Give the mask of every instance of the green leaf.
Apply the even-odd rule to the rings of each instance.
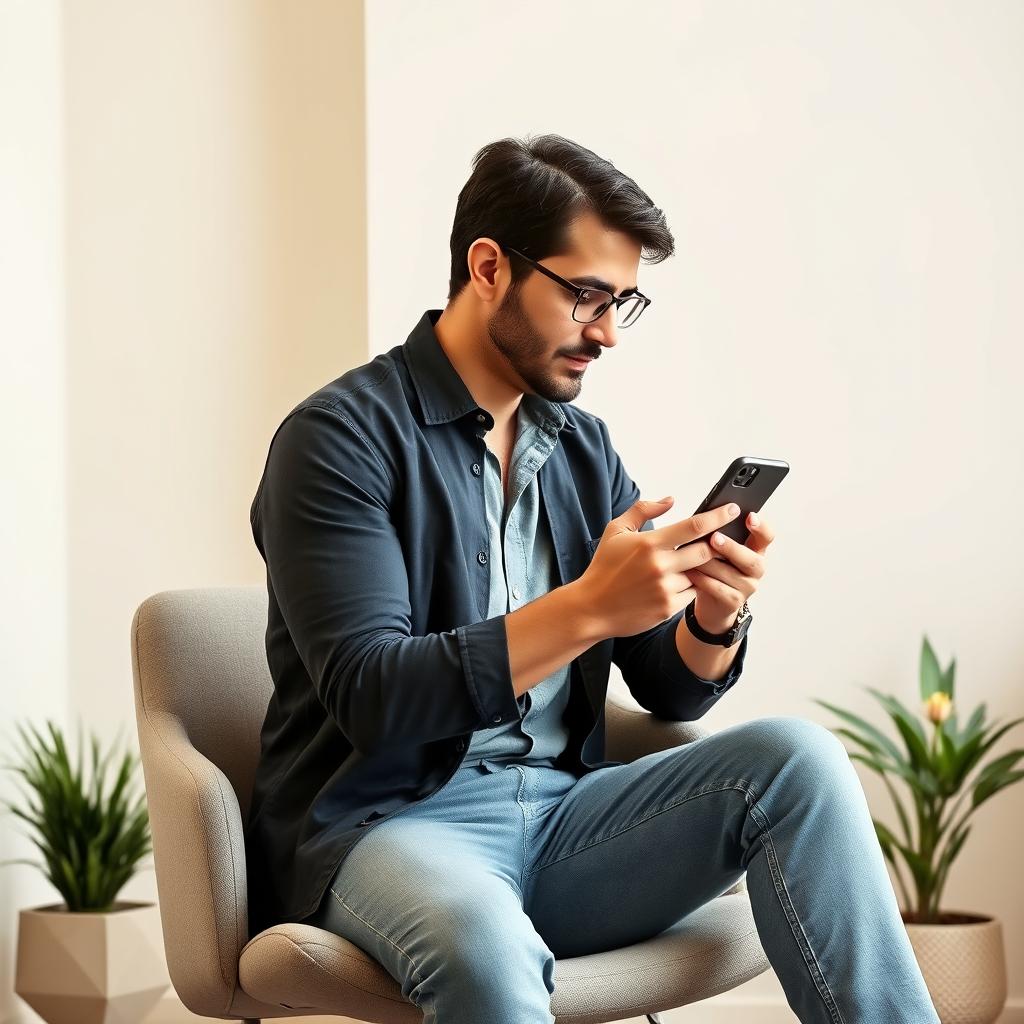
[[[980,770],[974,781],[975,787],[993,777],[1002,775],[1014,766],[1024,755],[1024,750],[1016,749],[994,759]]]
[[[955,700],[954,692],[956,668],[956,660],[954,656],[942,677],[941,687],[948,695],[951,701]]]
[[[885,694],[873,687],[864,688],[873,695],[883,706],[894,722],[901,722],[911,730],[923,748],[927,747],[927,739],[922,725],[915,714],[910,711],[895,697]]]
[[[831,731],[853,741],[881,760],[886,760],[887,756],[884,750],[876,743],[862,736],[858,733],[850,729],[843,727],[838,727]]]
[[[971,734],[970,737],[957,752],[952,773],[960,786],[976,764],[984,754],[982,746],[985,741],[985,729]]]
[[[921,788],[932,795],[941,795],[937,776],[921,726],[896,699],[882,693],[875,688],[866,688],[881,702],[903,738],[912,766],[918,774]]]
[[[901,844],[899,848],[906,861],[919,890],[929,890],[933,887],[935,876],[933,869],[928,861],[915,851]]]
[[[906,764],[903,754],[892,740],[874,726],[862,718],[835,705],[823,700],[812,698],[814,702],[819,704],[862,731],[867,737],[881,747],[893,761],[899,764]]]
[[[958,760],[958,752],[955,742],[942,726],[938,727],[940,776],[946,791],[952,793],[959,789],[960,781],[957,776],[956,768]]]
[[[961,739],[968,739],[981,730],[984,723],[987,708],[985,703],[981,702],[975,709],[965,727],[962,734]]]
[[[972,797],[972,809],[977,807],[1000,790],[1024,777],[1024,771],[1019,770],[1000,774],[989,778],[975,785]]]
[[[948,874],[953,862],[958,854],[971,830],[971,826],[961,822],[963,827],[951,833],[945,848],[939,858],[934,888],[932,895],[932,904],[930,908],[932,913],[937,913]]]
[[[913,836],[907,815],[902,803],[899,798],[887,775],[883,773],[881,776],[883,782],[888,790],[902,827],[906,841],[909,845],[913,845]],[[915,803],[920,806],[915,794]]]
[[[962,782],[977,763],[992,746],[1010,729],[1024,720],[1024,718],[1017,718],[997,728],[994,722],[975,736],[971,740],[961,752],[957,769]],[[995,729],[990,733],[988,729]]]
[[[876,759],[855,752],[849,753],[850,759],[860,761],[875,771],[885,779],[887,772],[894,772],[902,777],[910,789],[920,812],[921,808],[919,802],[921,791],[928,792],[927,784],[923,784],[920,775],[910,768],[902,765],[894,766],[880,762]]]
[[[926,636],[923,640],[920,661],[920,685],[921,703],[927,701],[931,694],[941,689],[943,681],[942,674],[934,651]]]

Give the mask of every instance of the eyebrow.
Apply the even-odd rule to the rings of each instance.
[[[589,275],[571,278],[571,282],[580,286],[598,288],[606,291],[614,295],[615,291],[614,285],[597,276]],[[639,292],[636,287],[631,287],[622,291],[621,297]]]

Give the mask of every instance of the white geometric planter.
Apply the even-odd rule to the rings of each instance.
[[[983,915],[943,910],[941,916],[959,918],[960,922],[932,924],[904,923],[924,978],[942,1024],[993,1024],[1005,1007],[1007,995],[1006,961],[1001,923],[998,919]]]
[[[159,913],[156,903],[116,901],[111,912],[69,912],[65,903],[22,909],[19,914],[15,992],[50,1024],[138,1024],[159,1001],[168,987]]]

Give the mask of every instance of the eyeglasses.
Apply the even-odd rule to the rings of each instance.
[[[652,300],[633,288],[620,295],[616,296],[605,290],[593,287],[581,287],[573,284],[512,247],[504,246],[504,248],[525,260],[536,269],[574,294],[576,299],[572,314],[573,321],[584,323],[590,323],[600,318],[613,302],[616,307],[616,327],[623,328],[633,325]]]

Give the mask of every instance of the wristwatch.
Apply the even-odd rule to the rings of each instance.
[[[691,633],[698,639],[705,643],[722,646],[727,648],[742,640],[748,629],[752,620],[752,615],[745,600],[732,626],[725,633],[713,634],[703,629],[697,621],[694,610],[695,600],[687,605],[684,614],[684,620]]]

